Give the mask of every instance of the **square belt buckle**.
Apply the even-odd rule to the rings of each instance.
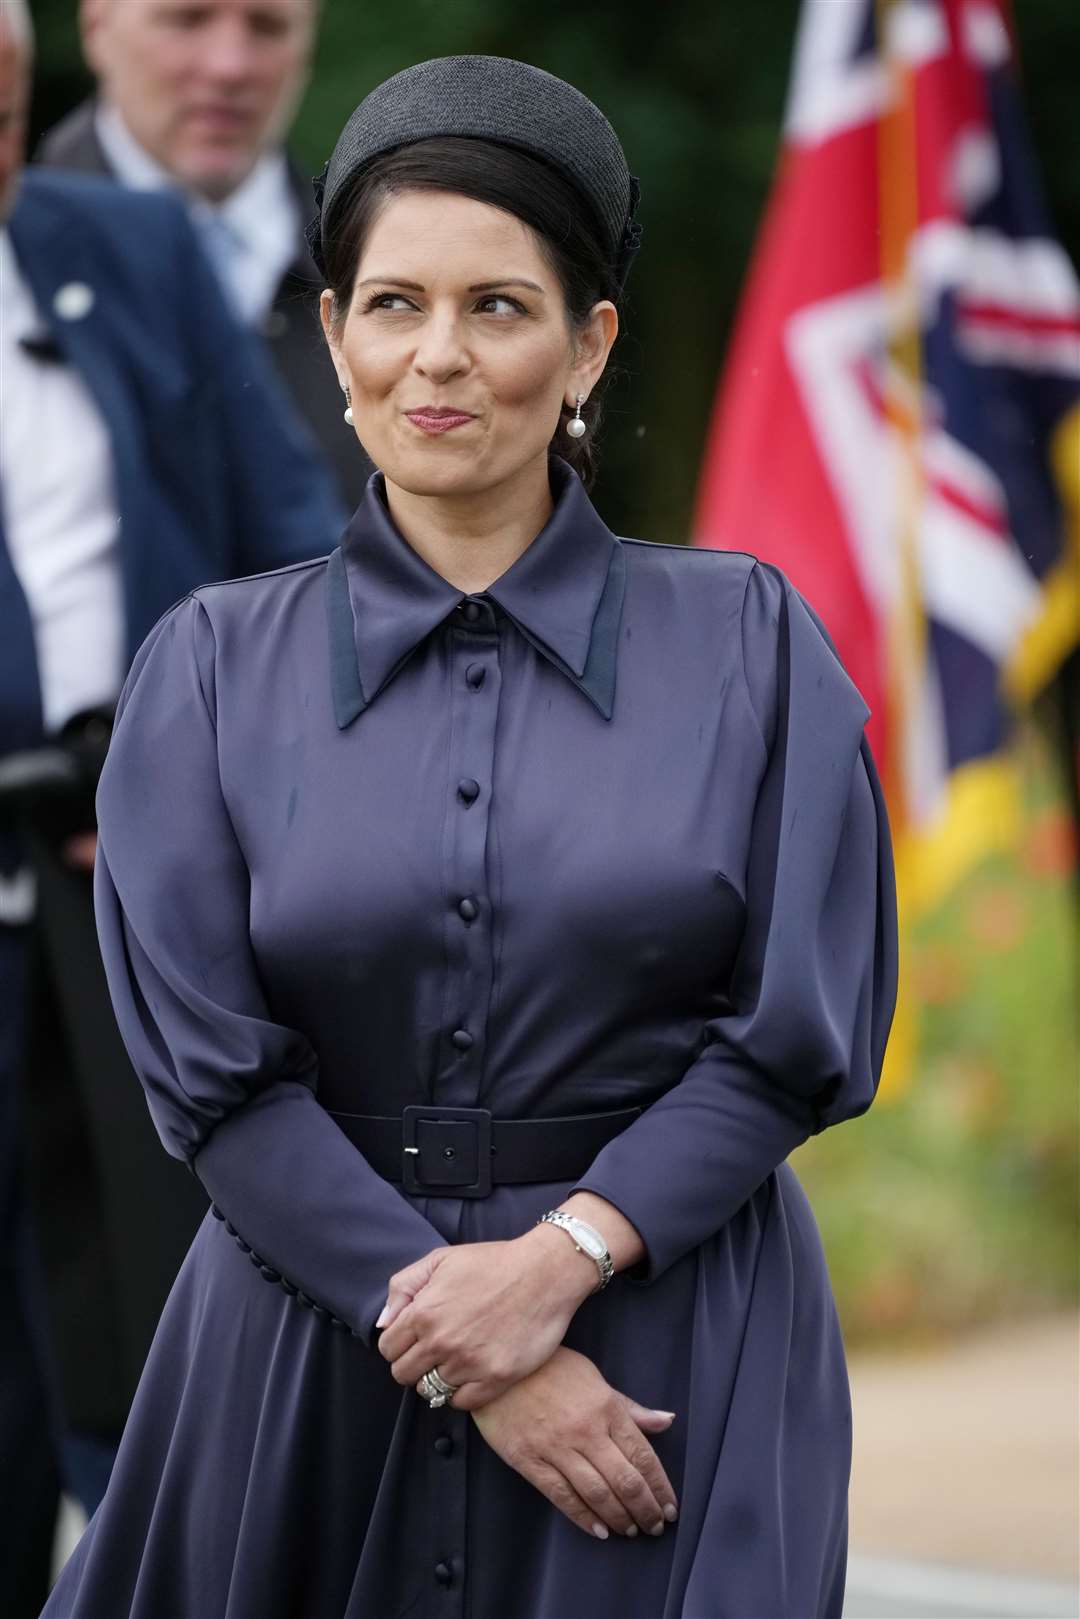
[[[402,1113],[403,1186],[406,1191],[429,1197],[479,1198],[488,1196],[492,1189],[491,1113],[489,1109],[430,1106],[407,1106]]]

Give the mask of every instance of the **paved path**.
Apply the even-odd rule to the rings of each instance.
[[[851,1357],[855,1436],[851,1503],[852,1551],[847,1612],[850,1619],[970,1616],[974,1619],[1043,1619],[1044,1615],[1080,1617],[1080,1317],[1070,1315],[983,1331],[948,1345],[922,1351]]]
[[[1077,1619],[1080,1614],[1080,1590],[1072,1583],[1003,1575],[987,1569],[973,1570],[855,1554],[850,1557],[844,1619]]]

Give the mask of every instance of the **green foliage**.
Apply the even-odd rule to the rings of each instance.
[[[1028,834],[1016,858],[988,863],[967,881],[940,913],[918,926],[907,946],[907,969],[923,1006],[919,1066],[903,1096],[880,1099],[867,1116],[816,1138],[796,1155],[795,1167],[806,1184],[822,1229],[846,1334],[852,1342],[932,1332],[1076,1299],[1080,1192],[1078,951],[1080,919],[1076,886],[1068,881],[1069,831],[1064,812],[1047,798],[1050,769],[1044,759],[1037,770]]]

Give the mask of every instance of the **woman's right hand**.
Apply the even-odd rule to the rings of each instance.
[[[493,1450],[584,1532],[606,1540],[610,1529],[630,1537],[640,1530],[657,1536],[677,1515],[676,1495],[645,1433],[665,1433],[675,1414],[644,1408],[612,1388],[588,1358],[563,1346],[541,1367],[471,1415],[481,1434]]]

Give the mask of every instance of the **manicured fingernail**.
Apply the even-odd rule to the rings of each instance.
[[[659,1536],[663,1534],[665,1526],[662,1521],[652,1527],[649,1532],[653,1536]]]
[[[625,1538],[632,1538],[636,1537],[638,1533],[638,1529],[636,1525],[631,1525],[625,1532]]]
[[[669,1522],[673,1522],[677,1520],[678,1516],[677,1508],[671,1504],[667,1504],[663,1509],[665,1519]]]
[[[675,1412],[659,1410],[657,1414],[670,1420],[675,1420],[676,1414]]]
[[[609,1539],[609,1530],[602,1524],[598,1522],[593,1524],[592,1531],[596,1537],[603,1541]]]
[[[390,1309],[388,1301],[384,1306],[380,1314],[375,1323],[375,1328],[379,1329],[383,1327],[389,1318]]]

